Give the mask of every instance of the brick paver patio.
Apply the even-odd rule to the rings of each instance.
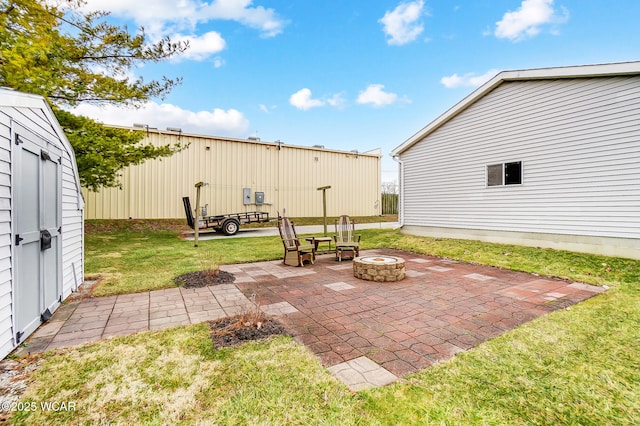
[[[114,336],[208,321],[239,313],[254,294],[263,311],[280,319],[299,342],[309,348],[334,375],[355,391],[385,384],[455,355],[521,324],[552,311],[569,306],[602,292],[604,288],[542,277],[530,274],[468,264],[395,250],[383,249],[361,253],[398,256],[406,260],[407,277],[400,282],[386,283],[361,280],[353,277],[352,261],[335,262],[333,255],[320,256],[315,264],[297,268],[283,265],[282,260],[225,266],[221,269],[236,275],[235,285],[230,284],[194,289],[179,288],[70,302],[60,307],[51,320],[38,329],[19,353],[38,352],[57,347],[70,346]]]
[[[554,310],[569,306],[605,290],[600,287],[539,277],[535,275],[469,264],[393,250],[364,251],[362,255],[390,255],[406,259],[407,279],[393,283],[383,283],[361,280],[353,277],[351,261],[337,263],[332,256],[321,256],[313,266],[307,265],[302,268],[286,268],[278,261],[235,266],[233,271],[237,278],[236,285],[248,297],[254,293],[263,310],[277,315],[299,341],[308,347],[338,377],[355,390],[370,387],[362,383],[367,367],[360,371],[349,369],[350,365],[362,366],[369,360],[384,368],[368,383],[375,387],[377,379],[388,382],[385,371],[399,377],[415,372],[475,346],[508,330]],[[283,269],[296,276],[281,277]],[[265,273],[274,268],[276,273]]]
[[[139,293],[97,298],[90,298],[65,304],[56,311],[50,321],[44,324],[28,339],[27,344],[17,350],[18,354],[36,353],[55,348],[71,346],[115,336],[130,335],[138,332],[163,329],[174,326],[193,324],[239,314],[250,302],[232,283],[216,286],[192,289],[176,288]]]

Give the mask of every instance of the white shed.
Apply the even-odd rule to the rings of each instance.
[[[51,109],[42,97],[0,88],[0,359],[6,356],[43,322],[47,320],[64,299],[82,283],[84,274],[83,255],[83,201],[74,153]]]
[[[470,239],[563,249],[640,259],[640,62],[622,63],[502,72],[482,86],[395,149],[392,154],[400,163],[401,196],[399,217],[404,233],[416,235]]]

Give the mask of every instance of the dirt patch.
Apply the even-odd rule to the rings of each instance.
[[[102,281],[102,277],[98,276],[85,276],[85,281],[78,286],[77,290],[69,295],[67,299],[65,299],[65,303],[84,299],[93,297],[93,293],[95,289]]]
[[[186,219],[155,219],[151,220],[141,219],[124,219],[120,220],[85,220],[85,232],[91,234],[115,232],[127,231],[128,232],[146,232],[169,231],[179,233],[190,229],[186,223]]]
[[[36,370],[40,362],[40,356],[30,356],[18,360],[10,359],[0,360],[0,405],[3,409],[0,410],[0,424],[9,424],[8,419],[14,410],[11,409],[18,401],[27,388],[28,383],[32,372]]]
[[[273,335],[277,335],[286,334],[286,328],[278,321],[271,318],[265,318],[261,321],[253,322],[246,322],[242,316],[229,317],[214,321],[209,322],[211,333],[210,331],[212,341],[216,349],[238,345],[249,341],[265,339]]]
[[[221,270],[216,276],[209,271],[196,271],[179,276],[173,279],[176,284],[185,288],[196,288],[224,284],[232,284],[235,280],[235,276],[232,274]]]

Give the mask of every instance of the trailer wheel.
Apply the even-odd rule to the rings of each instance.
[[[233,235],[237,233],[239,229],[240,225],[238,221],[234,219],[227,219],[222,225],[222,232],[226,235]]]

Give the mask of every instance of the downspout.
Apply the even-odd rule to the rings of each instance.
[[[393,160],[399,164],[399,194],[398,209],[399,207],[398,216],[399,228],[402,228],[404,225],[404,167],[403,162],[398,155],[392,155]]]
[[[282,143],[280,140],[276,140],[278,150],[277,157],[277,166],[276,164],[277,172],[277,180],[276,184],[277,192],[277,211],[282,210],[282,216],[285,216],[285,209],[286,207],[282,205],[282,186],[283,180],[281,174],[281,155]],[[280,215],[278,212],[278,220]]]

